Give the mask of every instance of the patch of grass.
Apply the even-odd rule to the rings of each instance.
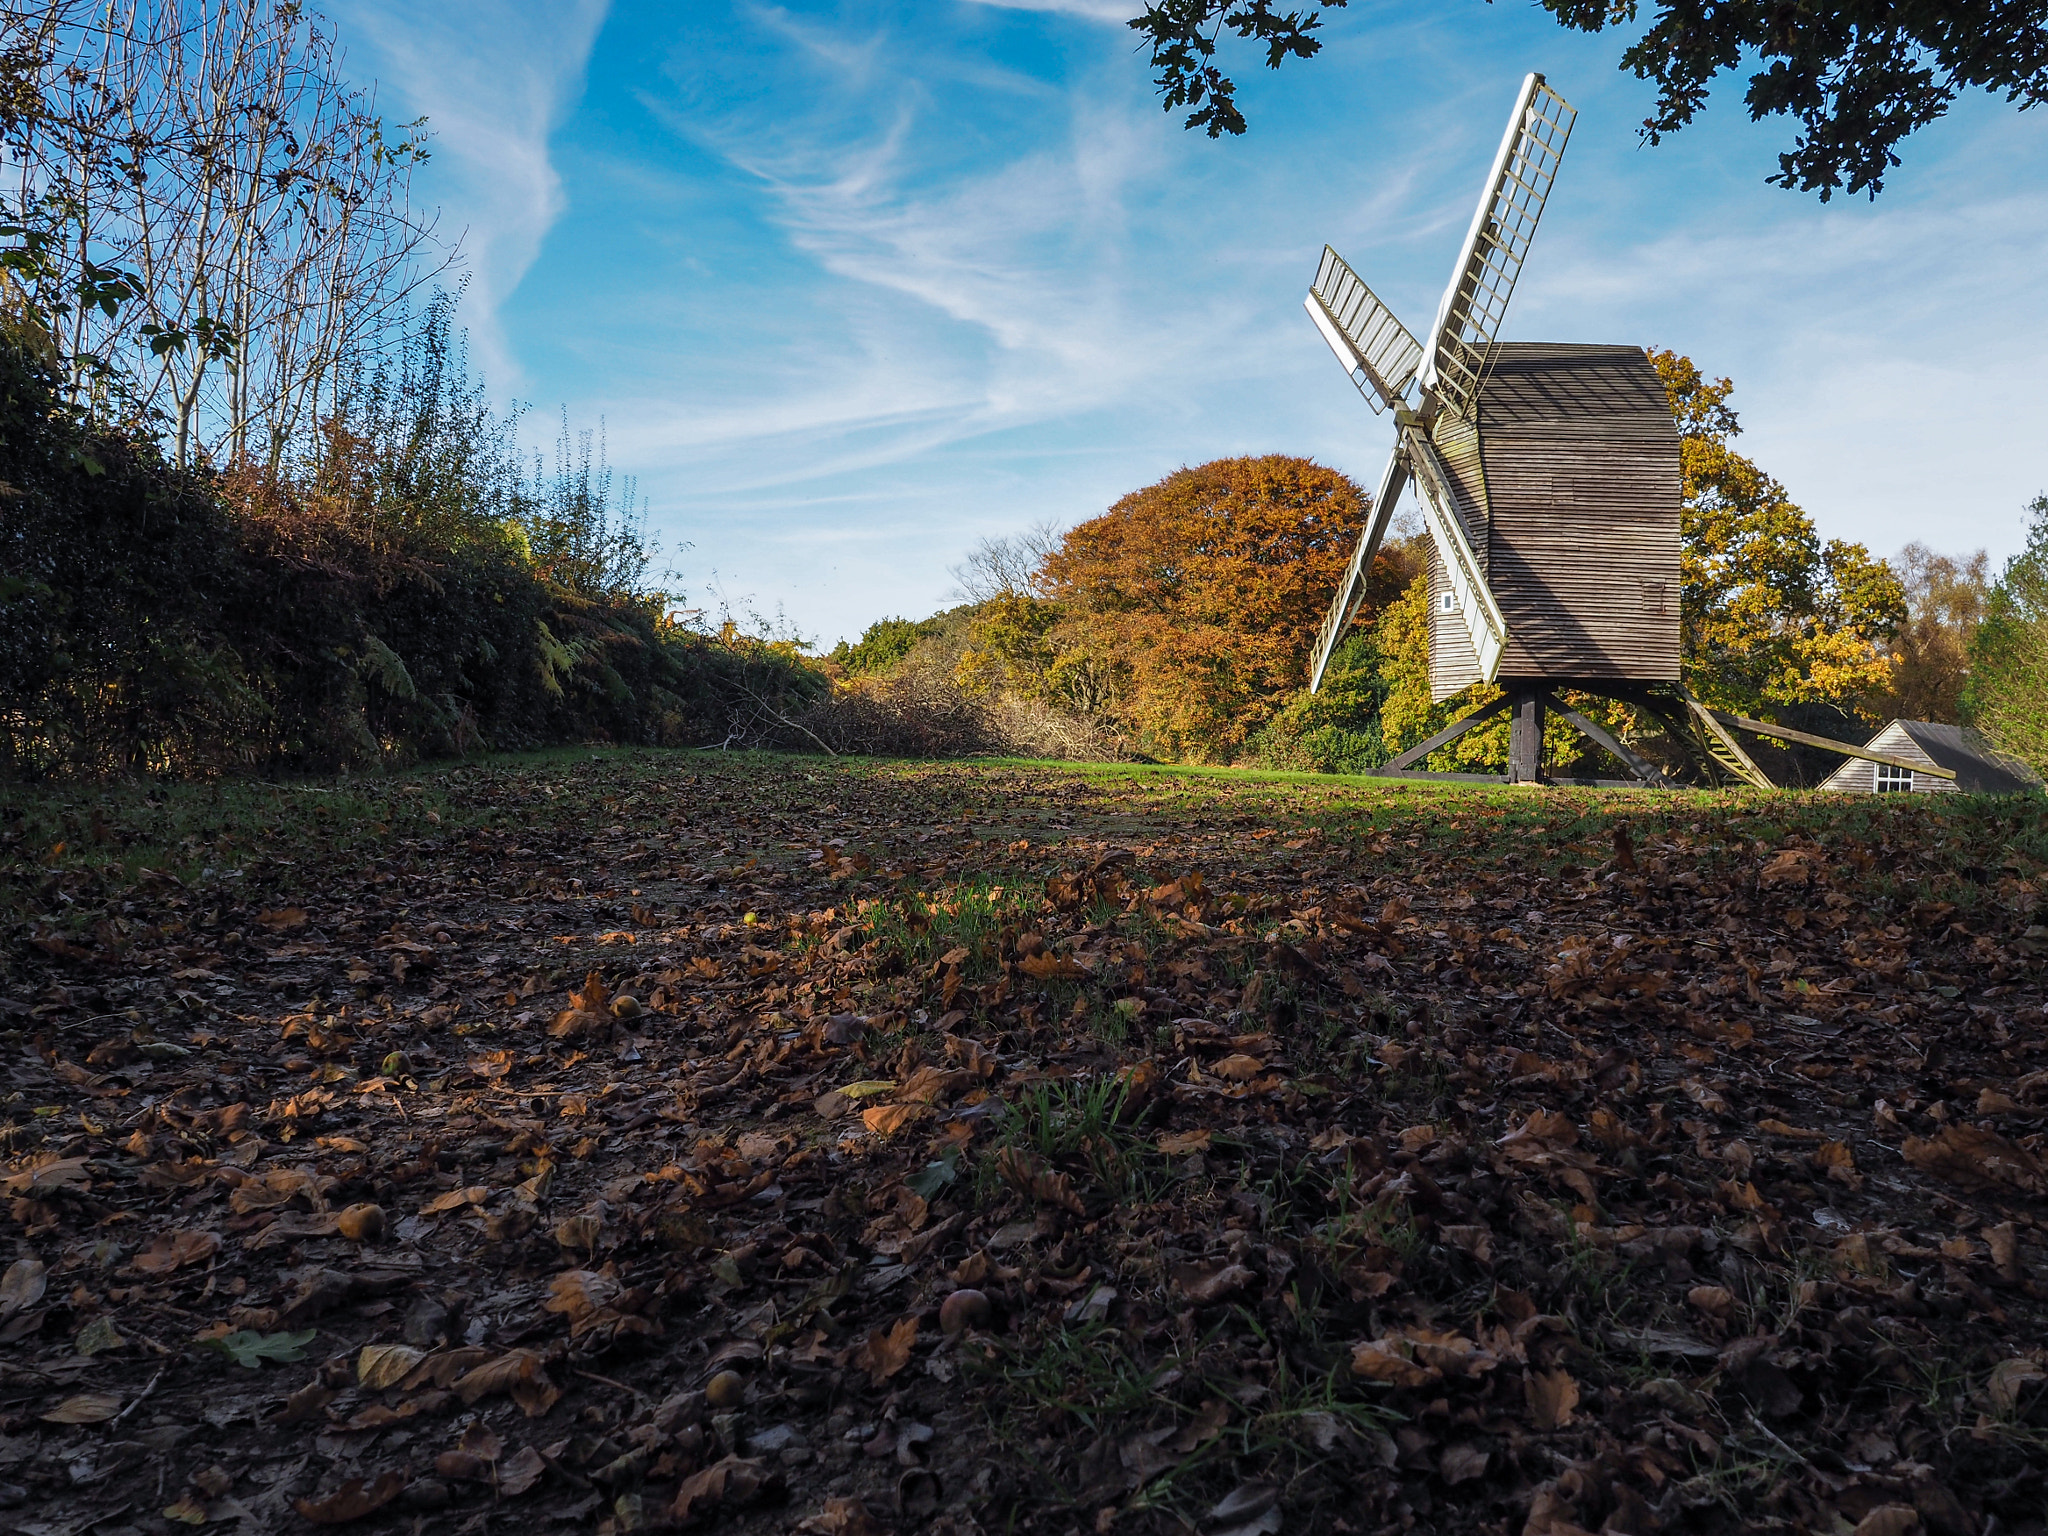
[[[997,1180],[995,1155],[1005,1148],[1015,1147],[1086,1176],[1087,1181],[1121,1200],[1156,1198],[1167,1177],[1163,1158],[1123,1119],[1128,1102],[1128,1084],[1110,1077],[1095,1077],[1065,1081],[1040,1081],[1027,1085],[1018,1097],[1006,1103],[998,1121],[993,1152],[982,1160],[977,1181],[977,1198],[987,1198]]]

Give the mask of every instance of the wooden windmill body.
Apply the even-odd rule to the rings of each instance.
[[[1533,73],[1524,81],[1446,293],[1425,339],[1420,342],[1328,246],[1304,307],[1374,412],[1393,411],[1397,437],[1377,488],[1370,517],[1318,639],[1309,685],[1316,689],[1363,596],[1372,561],[1403,492],[1412,481],[1430,536],[1430,686],[1439,703],[1478,683],[1499,683],[1502,696],[1393,759],[1381,772],[1400,774],[1481,721],[1511,710],[1508,781],[1540,779],[1544,714],[1554,712],[1623,765],[1634,783],[1673,784],[1670,774],[1558,699],[1566,689],[1626,700],[1656,720],[1705,776],[1771,785],[1731,732],[1740,729],[1875,759],[1868,750],[1706,708],[1687,692],[1680,677],[1680,442],[1666,393],[1647,352],[1636,346],[1496,342],[1496,337],[1575,119],[1575,110]]]
[[[1496,347],[1472,420],[1441,415],[1433,435],[1468,542],[1508,632],[1497,663],[1497,680],[1567,686],[1592,681],[1676,683],[1680,676],[1678,439],[1665,392],[1645,352],[1638,347],[1511,344]],[[1489,677],[1483,674],[1441,552],[1432,549],[1430,689],[1438,703]]]

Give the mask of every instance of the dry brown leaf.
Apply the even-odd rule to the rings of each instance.
[[[2020,1260],[2016,1224],[2010,1220],[1994,1226],[1984,1228],[1981,1233],[1989,1248],[1994,1267],[2002,1279],[2016,1283],[2024,1278],[2024,1271]]]
[[[1813,873],[1809,854],[1803,849],[1789,849],[1777,853],[1764,865],[1759,874],[1759,884],[1765,887],[1785,885],[1802,886],[1808,883]]]
[[[412,1372],[425,1357],[424,1350],[401,1344],[377,1345],[364,1345],[359,1354],[356,1369],[359,1384],[367,1390],[381,1390],[398,1384]]]
[[[546,1463],[537,1449],[529,1445],[522,1448],[512,1456],[497,1465],[497,1485],[500,1492],[506,1496],[517,1497],[531,1490],[546,1473]]]
[[[870,1332],[853,1357],[853,1364],[867,1373],[874,1384],[878,1386],[904,1369],[909,1362],[918,1333],[918,1319],[913,1315],[904,1317],[886,1331],[877,1329]]]
[[[0,1322],[19,1311],[32,1306],[42,1298],[47,1289],[46,1268],[42,1261],[26,1257],[11,1264],[0,1279]]]
[[[1978,1190],[2011,1187],[2033,1194],[2048,1194],[2048,1173],[2033,1153],[1997,1134],[1966,1123],[1951,1123],[1932,1138],[1907,1137],[1901,1149],[1904,1160],[1920,1170],[1966,1189]]]
[[[1229,1404],[1220,1399],[1207,1399],[1193,1418],[1185,1425],[1171,1443],[1173,1449],[1185,1457],[1219,1435],[1229,1422]]]
[[[927,1112],[924,1106],[913,1104],[875,1105],[862,1113],[863,1124],[868,1131],[885,1136],[892,1135]]]
[[[131,1261],[134,1270],[146,1274],[161,1274],[173,1272],[183,1266],[210,1258],[223,1245],[220,1236],[211,1232],[189,1230],[158,1234]]]
[[[1402,1337],[1392,1336],[1362,1343],[1355,1347],[1351,1363],[1351,1371],[1357,1375],[1403,1387],[1419,1387],[1441,1378],[1441,1371],[1415,1360],[1412,1342]]]
[[[1175,1287],[1190,1301],[1198,1306],[1211,1305],[1235,1295],[1256,1281],[1256,1276],[1250,1269],[1227,1260],[1218,1260],[1204,1264],[1184,1264],[1176,1267],[1172,1276]]]
[[[275,1422],[285,1424],[302,1422],[314,1416],[336,1397],[336,1391],[317,1378],[288,1396]]]
[[[343,1427],[352,1431],[379,1429],[403,1422],[422,1414],[437,1411],[447,1403],[450,1394],[444,1391],[430,1391],[406,1399],[394,1407],[378,1404],[369,1405],[348,1419]]]
[[[419,1214],[423,1216],[437,1215],[467,1206],[481,1206],[490,1198],[490,1189],[486,1186],[477,1185],[445,1192],[431,1200],[421,1207]]]
[[[1085,1207],[1067,1175],[1049,1170],[1040,1159],[1026,1149],[1012,1146],[999,1149],[995,1163],[999,1175],[1020,1192],[1041,1203],[1059,1206],[1077,1215],[1085,1214]]]
[[[1887,1504],[1872,1509],[1854,1526],[1851,1536],[1910,1536],[1921,1529],[1920,1515],[1914,1505]]]
[[[1727,1287],[1715,1285],[1702,1285],[1691,1288],[1687,1294],[1688,1302],[1697,1309],[1711,1316],[1725,1321],[1733,1317],[1736,1306],[1735,1296]]]
[[[1490,1459],[1489,1452],[1478,1445],[1468,1442],[1459,1442],[1447,1447],[1439,1459],[1439,1472],[1447,1484],[1453,1485],[1483,1477]]]
[[[1524,1381],[1525,1395],[1531,1418],[1538,1429],[1548,1431],[1563,1427],[1572,1421],[1573,1411],[1580,1399],[1580,1390],[1568,1372],[1561,1370],[1530,1371]]]
[[[91,1180],[86,1157],[60,1158],[52,1154],[43,1154],[32,1160],[28,1166],[0,1179],[0,1193],[6,1196],[40,1198],[59,1190],[89,1188]]]
[[[671,1509],[671,1516],[680,1525],[720,1505],[738,1505],[751,1500],[773,1481],[773,1475],[764,1461],[727,1456],[723,1460],[684,1480],[679,1488]]]
[[[333,1493],[319,1499],[293,1498],[293,1506],[306,1519],[317,1524],[335,1524],[352,1522],[374,1513],[395,1500],[407,1485],[407,1479],[403,1471],[386,1471],[368,1485],[358,1478],[349,1480]]]
[[[821,1510],[798,1524],[794,1529],[803,1536],[886,1536],[891,1528],[875,1518],[862,1501],[856,1498],[831,1498],[826,1500]]]
[[[106,1422],[119,1413],[123,1405],[121,1394],[106,1392],[84,1392],[67,1398],[39,1416],[43,1422],[70,1425],[82,1425]]]
[[[1090,973],[1072,959],[1046,952],[1022,956],[1017,962],[1018,967],[1035,980],[1044,981],[1086,979]]]
[[[291,931],[306,926],[309,916],[304,908],[287,907],[259,912],[255,920],[261,926],[273,932]]]
[[[1162,1134],[1158,1139],[1158,1147],[1161,1153],[1169,1157],[1179,1157],[1208,1151],[1212,1143],[1212,1132],[1206,1129],[1193,1131]]]
[[[2022,1357],[2005,1360],[1992,1369],[1986,1391],[1998,1412],[2009,1414],[2016,1410],[2021,1393],[2028,1386],[2048,1379],[2048,1373],[2037,1360]]]
[[[1531,1113],[1523,1124],[1499,1139],[1496,1144],[1511,1157],[1520,1160],[1528,1160],[1539,1155],[1575,1146],[1578,1140],[1578,1132],[1574,1123],[1563,1114],[1539,1110]]]
[[[927,1065],[919,1068],[906,1080],[898,1091],[898,1097],[903,1103],[934,1104],[947,1102],[979,1084],[980,1078],[972,1071],[957,1068],[950,1069]]]
[[[530,1403],[544,1396],[550,1405],[558,1392],[546,1378],[542,1358],[530,1350],[512,1350],[471,1370],[453,1382],[453,1389],[466,1404],[473,1404],[484,1397],[501,1392],[511,1395],[532,1416],[545,1411],[545,1406],[536,1409]]]
[[[1248,1082],[1264,1071],[1264,1063],[1255,1057],[1241,1053],[1227,1056],[1214,1063],[1211,1069],[1213,1074],[1227,1081]]]

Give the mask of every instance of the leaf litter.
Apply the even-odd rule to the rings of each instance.
[[[464,768],[407,782],[368,830],[314,815],[222,829],[218,862],[176,869],[46,858],[15,836],[3,1019],[14,1063],[1,1183],[14,1245],[0,1283],[0,1516],[30,1536],[215,1523],[484,1531],[494,1518],[602,1530],[1342,1532],[2041,1531],[2048,1497],[2043,813],[2030,803],[1876,804],[1754,796],[1518,794],[976,764],[917,766],[613,752]]]

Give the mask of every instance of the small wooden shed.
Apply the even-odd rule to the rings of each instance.
[[[1961,726],[1895,719],[1866,743],[1866,749],[1905,761],[1953,770],[1954,779],[1910,770],[1902,766],[1851,758],[1820,786],[1823,791],[1862,793],[1968,793],[2003,794],[2040,791],[2043,782],[2026,765],[1993,750],[1976,731]]]

